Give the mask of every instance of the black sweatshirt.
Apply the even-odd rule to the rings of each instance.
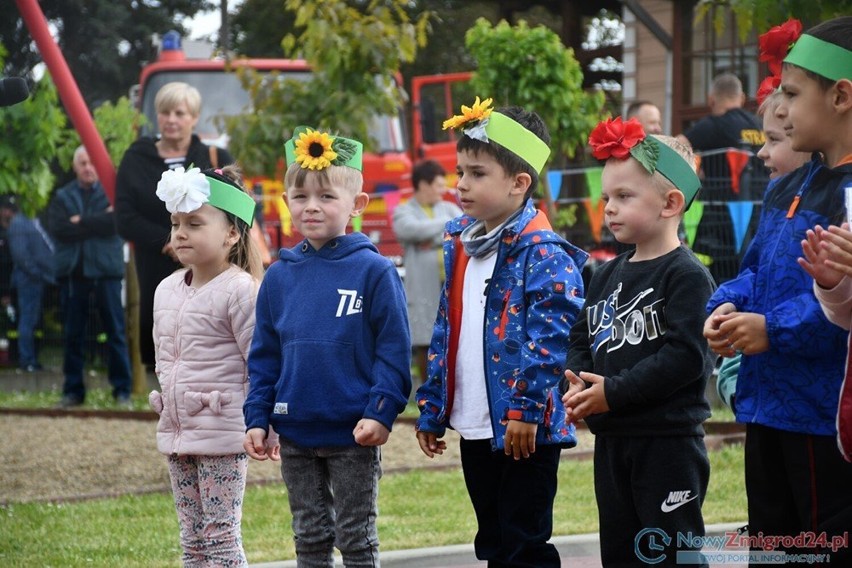
[[[569,353],[565,368],[577,373],[587,371],[607,377],[604,383],[609,412],[588,416],[585,421],[594,434],[643,436],[652,435],[703,435],[702,423],[710,416],[709,405],[704,395],[705,386],[714,366],[715,358],[702,334],[706,304],[716,287],[708,271],[689,250],[682,246],[669,253],[648,261],[628,262],[634,251],[627,251],[601,267],[593,276],[587,292],[584,308],[571,330]],[[564,393],[569,384],[563,378],[562,388]]]

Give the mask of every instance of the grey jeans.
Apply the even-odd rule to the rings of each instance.
[[[378,536],[376,525],[378,482],[381,476],[380,447],[346,447],[301,448],[281,437],[281,466],[282,476],[287,487],[291,514],[298,568],[328,568],[334,566],[333,547],[340,549],[345,567],[379,567]]]

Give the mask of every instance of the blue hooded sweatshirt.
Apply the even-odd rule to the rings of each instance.
[[[302,447],[355,446],[353,430],[361,418],[375,419],[390,430],[396,417],[405,408],[411,388],[409,331],[403,286],[393,263],[379,254],[367,237],[358,232],[332,239],[317,252],[306,240],[293,248],[281,250],[279,260],[270,267],[259,290],[256,312],[256,325],[248,362],[250,388],[244,407],[246,428],[266,428],[270,424],[279,435]]]

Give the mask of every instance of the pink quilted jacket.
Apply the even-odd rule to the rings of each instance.
[[[835,324],[848,330],[852,321],[852,279],[845,275],[842,281],[833,289],[824,289],[814,282],[814,292],[822,307],[827,318]],[[838,405],[837,425],[838,433],[837,441],[839,449],[846,460],[852,462],[852,364],[848,357]],[[850,334],[849,349],[852,350],[852,334]]]
[[[153,338],[156,349],[156,372],[162,392],[153,391],[149,396],[150,405],[160,416],[157,432],[157,449],[164,454],[221,455],[242,453],[245,428],[242,408],[248,386],[246,362],[255,325],[255,305],[258,285],[252,276],[236,266],[230,268],[199,289],[186,284],[188,269],[178,270],[160,283],[155,293]]]

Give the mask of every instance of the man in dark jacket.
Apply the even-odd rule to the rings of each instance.
[[[85,399],[85,386],[83,380],[84,354],[84,340],[89,314],[90,296],[94,295],[102,324],[107,335],[108,357],[108,377],[113,389],[113,396],[120,405],[127,406],[130,402],[131,374],[125,331],[124,309],[122,303],[122,280],[124,276],[124,260],[123,241],[117,234],[112,206],[97,179],[97,174],[85,148],[81,146],[75,152],[72,165],[77,178],[58,190],[49,208],[49,224],[55,240],[54,268],[61,288],[65,348],[63,369],[65,377],[61,407],[81,406]]]

